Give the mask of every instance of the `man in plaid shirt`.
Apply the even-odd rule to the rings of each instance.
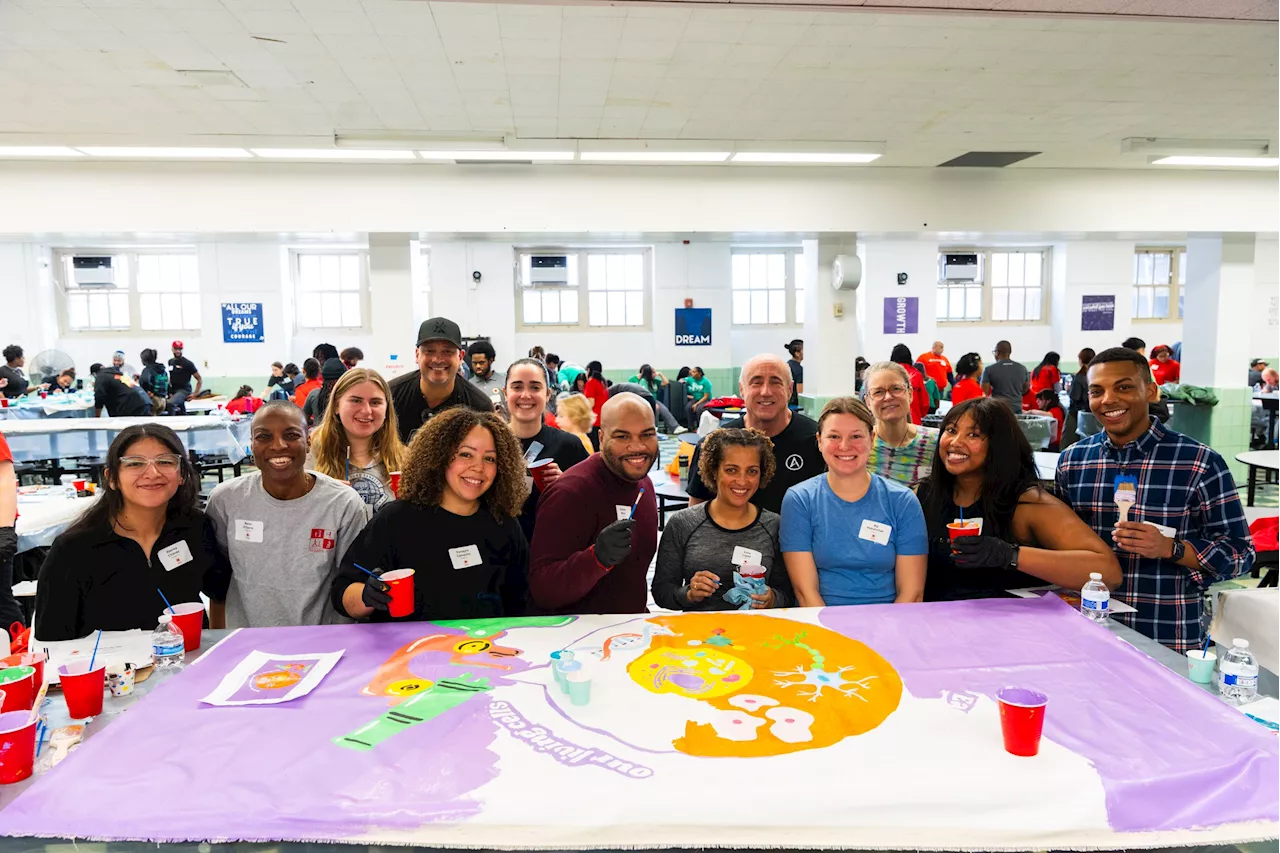
[[[1170,430],[1148,415],[1148,404],[1159,396],[1146,358],[1131,349],[1113,348],[1101,352],[1089,363],[1088,400],[1104,431],[1069,447],[1059,458],[1056,480],[1058,494],[1104,540],[1113,542],[1125,578],[1112,595],[1135,608],[1137,612],[1116,617],[1139,632],[1179,652],[1198,647],[1204,642],[1203,593],[1210,584],[1245,574],[1255,561],[1255,551],[1232,476],[1222,456],[1207,446]],[[1120,522],[1115,496],[1117,475],[1136,477],[1136,499],[1127,522]]]

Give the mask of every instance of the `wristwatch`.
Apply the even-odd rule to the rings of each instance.
[[[1171,541],[1173,542],[1171,555],[1169,559],[1174,562],[1179,562],[1185,555],[1186,546],[1184,542],[1177,538],[1175,538]]]

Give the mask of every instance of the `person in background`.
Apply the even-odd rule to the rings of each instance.
[[[341,360],[340,354],[336,346],[329,343],[320,343],[314,348],[312,357],[316,359],[318,363],[322,365],[330,358]]]
[[[1111,549],[1065,505],[1040,484],[1032,449],[1009,408],[995,400],[980,398],[957,405],[945,415],[930,477],[918,489],[928,529],[930,549],[925,595],[926,601],[1004,597],[1007,591],[1051,583],[1073,591],[1084,587],[1091,572],[1099,572],[1110,589],[1121,583],[1120,565]],[[979,534],[950,539],[947,525],[961,521],[979,526]]]
[[[817,424],[802,413],[790,411],[787,403],[791,389],[791,375],[785,361],[776,354],[760,354],[748,360],[740,372],[738,392],[744,401],[746,411],[743,417],[721,421],[721,429],[752,429],[763,433],[771,439],[775,474],[767,483],[763,483],[751,499],[755,506],[781,514],[784,496],[789,488],[810,478],[824,470],[823,458],[817,444]],[[710,499],[716,494],[701,480],[701,441],[695,447],[690,463],[687,490],[690,507]]]
[[[942,399],[942,390],[937,384],[934,379],[925,372],[925,368],[922,362],[916,361],[913,366],[916,372],[920,373],[923,378],[928,398],[928,407],[927,414],[932,414],[937,410],[938,406]]]
[[[560,366],[562,362],[559,356],[554,353],[549,353],[545,355],[544,362],[548,372],[548,380],[549,386],[553,391],[566,390],[561,384],[561,379],[559,375]]]
[[[1079,439],[1078,428],[1078,420],[1081,413],[1089,410],[1087,373],[1089,364],[1096,354],[1092,348],[1086,347],[1079,351],[1078,356],[1079,369],[1073,376],[1068,390],[1069,398],[1069,405],[1067,414],[1059,444],[1060,448],[1064,450]]]
[[[168,409],[170,415],[186,415],[185,404],[187,399],[199,395],[202,389],[202,378],[195,363],[184,356],[184,346],[182,341],[174,340],[171,346],[172,358],[168,361],[169,371],[169,386]],[[197,382],[193,393],[190,382],[193,377]]]
[[[375,370],[355,368],[346,371],[334,386],[323,416],[312,433],[305,467],[349,484],[373,513],[395,498],[389,474],[401,470],[406,452],[398,432],[388,384]]]
[[[1022,408],[1026,410],[1035,408],[1035,400],[1041,391],[1048,390],[1057,391],[1061,381],[1061,377],[1059,369],[1060,355],[1056,352],[1051,351],[1046,353],[1043,359],[1030,373],[1030,386],[1028,394],[1024,395]]]
[[[984,396],[982,388],[978,381],[983,369],[981,357],[974,351],[961,356],[955,367],[955,383],[951,390],[951,400],[954,406],[962,402]]]
[[[479,340],[472,343],[467,351],[467,358],[472,370],[470,381],[479,388],[489,397],[495,408],[500,407],[502,400],[502,392],[506,383],[505,373],[495,370],[496,351],[488,340]]]
[[[353,346],[354,347],[348,347],[342,350],[339,356],[340,359],[348,370],[355,368],[365,357],[361,349]]]
[[[214,523],[219,547],[227,559],[207,591],[211,600],[212,628],[232,628],[332,624],[342,621],[327,603],[340,558],[368,521],[368,510],[355,490],[321,473],[306,471],[307,433],[301,410],[284,400],[264,404],[254,416],[251,427],[251,448],[258,470],[217,485],[208,499],[207,513]]]
[[[1169,346],[1161,344],[1156,346],[1152,351],[1150,365],[1153,377],[1157,385],[1180,382],[1180,364],[1172,358],[1172,350]]]
[[[993,351],[996,361],[985,368],[981,378],[981,386],[984,394],[1000,400],[1010,407],[1015,414],[1021,412],[1023,396],[1030,390],[1030,376],[1025,366],[1011,359],[1011,343],[1006,340],[1000,340]]]
[[[299,408],[303,408],[312,391],[319,389],[323,383],[321,376],[321,364],[313,358],[309,358],[303,361],[302,369],[304,381],[299,384],[295,383],[295,390],[293,394],[293,401]]]
[[[284,365],[277,360],[271,364],[271,374],[267,384],[268,392],[266,396],[272,399],[278,399],[277,393],[287,398],[292,395],[295,389],[293,379],[286,374]]]
[[[1264,393],[1275,393],[1280,385],[1280,374],[1276,369],[1270,368],[1262,370],[1262,380],[1260,390]]]
[[[1268,362],[1264,359],[1255,359],[1250,362],[1250,367],[1248,377],[1248,385],[1251,389],[1257,387],[1262,381],[1262,371],[1268,367]]]
[[[1253,566],[1255,551],[1231,472],[1216,450],[1169,429],[1148,414],[1148,404],[1157,398],[1146,357],[1128,348],[1111,348],[1095,355],[1088,369],[1089,406],[1104,430],[1073,445],[1059,456],[1056,481],[1057,492],[1096,534],[1116,548],[1125,581],[1112,595],[1137,609],[1135,614],[1116,614],[1118,620],[1160,643],[1181,652],[1201,646],[1203,639],[1204,591],[1213,583],[1244,575]],[[1135,503],[1129,508],[1129,521],[1120,521],[1115,498],[1120,474],[1136,480]]]
[[[254,396],[252,386],[242,385],[237,391],[234,397],[226,403],[225,409],[229,414],[253,414],[262,403],[262,399]]]
[[[557,406],[557,421],[560,429],[577,438],[586,450],[587,456],[595,452],[590,436],[594,414],[585,397],[580,394],[566,394],[560,394]]]
[[[296,363],[290,362],[285,364],[283,369],[284,377],[290,382],[293,389],[296,390],[297,385],[303,380],[299,378],[302,374]],[[292,397],[293,390],[288,392]]]
[[[1145,355],[1147,343],[1142,339],[1137,337],[1129,337],[1122,342],[1121,347],[1135,351],[1140,354]]]
[[[11,450],[4,436],[0,433],[0,625],[6,629],[14,623],[26,624],[22,608],[17,602],[12,592],[13,574],[13,562],[18,550],[18,539],[16,531],[18,478],[16,474]]]
[[[1173,360],[1181,362],[1182,341],[1176,341],[1171,348],[1171,352]]]
[[[17,345],[9,345],[4,348],[3,353],[5,364],[0,367],[0,393],[11,399],[17,398],[27,393],[39,390],[41,386],[32,386],[23,370],[25,363],[24,351],[22,347]]]
[[[116,435],[108,451],[100,495],[66,531],[58,535],[41,568],[37,590],[34,635],[44,642],[80,639],[97,630],[153,630],[168,601],[173,604],[197,602],[225,569],[211,523],[197,507],[198,477],[178,436],[166,426],[149,423],[129,426]],[[0,498],[0,523],[3,519],[3,502]]]
[[[945,392],[954,381],[954,376],[952,364],[944,354],[944,344],[940,341],[935,341],[930,351],[920,355],[917,361],[922,364],[926,375],[934,380],[940,391]]]
[[[139,378],[138,383],[147,397],[151,405],[151,414],[159,415],[166,411],[168,404],[168,376],[165,365],[158,363],[158,354],[155,349],[147,348],[140,351],[140,359],[143,366]]]
[[[872,443],[874,418],[865,405],[854,397],[839,397],[825,404],[819,419],[819,446],[828,471],[789,489],[783,502],[780,542],[787,569],[800,607],[918,602],[923,599],[928,546],[925,519],[915,496],[906,486],[871,473],[867,463]]]
[[[792,378],[792,389],[789,405],[798,406],[798,395],[803,393],[804,373],[802,364],[804,356],[804,341],[800,339],[794,339],[784,346],[790,356],[787,362]]]
[[[460,377],[458,372],[463,360],[461,332],[457,324],[445,317],[433,317],[420,324],[415,354],[418,369],[398,377],[390,382],[391,395],[402,442],[408,443],[413,433],[435,415],[455,406],[464,406],[480,411],[494,411],[492,399],[472,383]]]
[[[690,423],[696,427],[704,409],[713,396],[713,389],[710,380],[706,378],[702,368],[694,365],[690,370],[689,376],[686,380],[690,412]]]
[[[657,504],[648,474],[658,456],[658,442],[652,408],[635,395],[625,394],[610,399],[603,408],[600,429],[600,451],[563,474],[540,498],[529,568],[529,588],[535,609],[545,613],[647,613],[646,577],[657,546]]]
[[[151,403],[136,385],[132,377],[123,374],[124,352],[117,351],[113,354],[112,365],[108,367],[97,363],[90,367],[94,382],[94,417],[101,417],[101,411],[105,408],[109,417],[140,417],[150,414]]]
[[[70,368],[59,373],[54,383],[50,388],[50,393],[71,393],[75,391],[76,373],[75,368]]]
[[[303,405],[303,412],[309,429],[322,419],[334,388],[347,370],[340,359],[333,358],[326,361],[321,368],[321,385],[309,393]]]
[[[603,374],[603,368],[600,361],[594,360],[587,363],[585,374],[586,380],[582,388],[582,392],[591,403],[594,415],[594,425],[598,427],[600,422],[600,415],[604,404],[609,399],[608,388],[608,383]]]
[[[410,568],[414,570],[414,609],[405,621],[487,618],[522,615],[525,590],[518,580],[525,575],[529,546],[517,520],[526,497],[524,462],[518,442],[496,414],[457,407],[435,416],[418,431],[408,450],[400,497],[377,514],[345,554],[340,574],[332,582],[331,602],[341,616],[390,622],[388,584],[363,572],[357,566],[378,572]]]
[[[772,477],[775,463],[771,443],[765,434],[749,429],[716,429],[703,440],[700,476],[714,494],[713,500],[676,512],[666,523],[660,542],[651,590],[655,602],[666,609],[699,611],[740,609],[740,605],[724,600],[724,595],[735,586],[735,569],[748,565],[763,566],[768,587],[764,594],[751,594],[752,609],[788,606],[792,601],[789,580],[778,543],[779,515],[751,504],[754,493]]]
[[[585,368],[571,362],[557,362],[557,377],[562,390],[572,390],[577,377],[586,373]]]
[[[911,392],[910,419],[912,423],[920,424],[929,411],[929,396],[923,374],[913,366],[910,350],[905,344],[898,344],[893,347],[889,361],[899,364],[904,370],[908,378],[908,382]],[[864,375],[864,390],[865,388],[869,369]]]
[[[867,458],[869,469],[874,473],[913,488],[929,475],[938,439],[938,429],[915,424],[911,421],[912,393],[909,379],[902,365],[891,362],[881,362],[869,367],[865,377],[865,396],[875,419],[872,445]]]
[[[1050,452],[1058,452],[1064,435],[1065,425],[1065,413],[1062,408],[1057,392],[1051,389],[1044,389],[1038,393],[1034,399],[1034,404],[1030,412],[1031,414],[1046,415],[1054,418],[1057,426],[1057,432],[1046,449]]]
[[[855,392],[861,394],[864,388],[865,370],[870,366],[870,362],[862,356],[857,356],[855,360]]]
[[[674,435],[682,434],[689,431],[680,424],[673,414],[660,397],[662,388],[669,388],[670,382],[667,377],[659,371],[655,371],[648,363],[641,365],[638,372],[629,379],[629,384],[641,386],[654,402],[655,412],[668,434]],[[615,389],[612,393],[617,393]]]

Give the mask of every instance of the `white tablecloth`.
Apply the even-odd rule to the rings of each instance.
[[[26,395],[18,400],[11,400],[8,406],[0,409],[0,421],[11,420],[30,420],[48,418],[79,418],[88,417],[92,412],[94,394],[81,392],[76,394],[52,394],[44,399],[39,398],[38,394]]]
[[[1260,665],[1272,672],[1277,672],[1280,667],[1280,650],[1277,645],[1280,634],[1280,590],[1270,588],[1225,590],[1218,594],[1215,616],[1210,631],[1214,641],[1219,647],[1219,660],[1234,638],[1247,639],[1250,644],[1250,649],[1257,658]]]
[[[176,431],[188,450],[209,454],[224,454],[234,463],[248,456],[250,420],[233,421],[220,417],[190,416],[185,417],[138,417],[0,421],[0,430],[9,444],[15,463],[83,456],[104,457],[111,442],[120,431],[133,424],[158,423]]]
[[[57,536],[71,525],[97,499],[68,497],[44,499],[36,501],[25,500],[20,495],[18,506],[19,514],[15,526],[18,537],[18,554],[39,547],[50,547]]]

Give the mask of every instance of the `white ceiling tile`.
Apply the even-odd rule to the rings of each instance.
[[[672,21],[668,16],[654,17],[640,17],[630,16],[626,19],[622,35],[623,40],[654,41],[675,41],[680,39],[685,26],[683,21]]]
[[[741,41],[750,19],[741,20],[725,19],[708,20],[700,18],[696,11],[685,26],[681,36],[682,40],[695,42],[729,44],[734,44]]]
[[[516,123],[516,130],[519,137],[525,139],[540,139],[555,138],[558,128],[555,119],[548,120],[520,119]]]
[[[595,138],[598,134],[600,120],[584,119],[560,119],[557,123],[557,138]]]
[[[445,132],[453,131],[464,132],[472,132],[472,126],[469,118],[466,114],[434,113],[426,116],[428,126],[432,131]]]
[[[243,21],[225,10],[212,10],[194,9],[192,10],[175,10],[171,13],[185,31],[197,36],[202,35],[223,33],[230,34],[246,34],[247,29]]]
[[[560,72],[560,61],[558,57],[553,59],[523,58],[516,58],[504,54],[504,65],[511,81],[526,76],[558,76]]]
[[[347,36],[371,35],[375,32],[371,22],[362,12],[318,11],[307,10],[302,16],[313,32],[319,35],[329,34]]]
[[[563,57],[575,59],[611,60],[616,57],[621,42],[616,40],[571,40],[562,38],[560,52]]]
[[[663,62],[669,61],[674,53],[677,42],[673,41],[633,41],[624,39],[619,45],[616,55],[618,59],[630,61]]]
[[[325,32],[317,34],[317,38],[331,56],[340,61],[351,60],[384,60],[390,56],[378,34],[368,33],[337,34]]]
[[[508,59],[558,59],[562,54],[559,39],[502,39],[501,46],[502,55]]]
[[[242,23],[249,32],[256,35],[269,34],[276,36],[313,33],[310,26],[302,16],[293,11],[269,11],[255,10],[237,11],[233,9],[233,13]]]
[[[627,60],[618,60],[613,63],[613,74],[624,77],[661,79],[665,76],[666,70],[664,64]]]
[[[791,45],[803,37],[809,28],[808,24],[782,24],[775,22],[766,24],[756,22],[748,26],[742,37],[743,42],[748,44]]]
[[[503,39],[559,41],[562,31],[562,20],[559,15],[530,17],[526,16],[511,17],[499,15],[500,34]],[[556,7],[533,7],[553,9]]]
[[[728,44],[716,43],[680,41],[671,57],[672,65],[683,63],[706,65],[714,65],[723,64],[728,58],[732,51],[732,46]]]
[[[599,18],[595,17],[581,18],[570,17],[566,8],[566,16],[562,23],[561,37],[567,42],[620,41],[626,22],[623,18]]]

